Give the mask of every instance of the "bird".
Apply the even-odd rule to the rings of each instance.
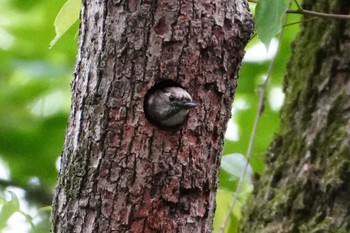
[[[192,99],[191,95],[184,89],[180,87],[172,86],[157,89],[147,97],[146,102],[146,115],[150,122],[158,126],[165,128],[172,128],[177,127],[183,124],[187,118],[190,109],[195,108],[197,105]]]

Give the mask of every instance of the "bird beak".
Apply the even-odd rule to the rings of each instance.
[[[185,102],[187,103],[183,103],[183,107],[186,109],[189,109],[194,108],[198,105],[196,103],[192,102]]]

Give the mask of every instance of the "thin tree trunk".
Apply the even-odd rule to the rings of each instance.
[[[224,135],[237,82],[237,72],[244,53],[244,47],[252,32],[253,24],[246,2],[226,0],[216,1],[182,1],[164,0],[154,1],[92,0],[83,2],[81,22],[79,54],[72,89],[73,95],[71,113],[64,146],[59,181],[53,205],[53,232],[211,232],[215,205],[218,171]],[[186,124],[179,129],[167,131],[159,129],[148,122],[144,114],[143,104],[145,95],[152,86],[165,79],[175,81],[190,92],[198,106],[190,115]]]
[[[340,232],[345,233],[350,231],[350,114],[350,21],[335,19],[318,19],[303,23],[302,30],[294,43],[293,55],[285,79],[284,90],[286,94],[285,102],[281,115],[281,128],[274,140],[267,156],[268,168],[259,183],[259,188],[252,199],[242,232],[253,233],[303,232],[307,233],[314,232],[327,233]],[[304,1],[304,9],[312,9],[316,11],[344,14],[350,14],[350,2],[346,0],[327,1],[329,0],[315,1]]]

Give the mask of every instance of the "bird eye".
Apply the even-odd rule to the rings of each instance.
[[[173,96],[169,96],[169,99],[172,103],[175,99],[175,97]]]

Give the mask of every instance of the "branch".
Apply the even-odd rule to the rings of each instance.
[[[325,13],[313,11],[301,9],[296,9],[298,10],[287,10],[286,13],[294,14],[298,14],[309,15],[316,16],[324,18],[329,18],[342,19],[346,19],[346,20],[350,19],[350,15],[337,14]]]
[[[302,10],[302,8],[299,4],[297,0],[294,0],[294,2],[299,10]]]
[[[285,24],[281,27],[286,27],[294,25],[303,23],[309,21],[317,19],[320,19],[317,17],[311,17],[313,18],[305,19],[298,21],[290,23]]]
[[[309,15],[316,16],[324,18],[328,18],[343,19],[347,20],[350,19],[350,15],[337,14],[318,12],[316,11],[306,10],[302,8],[301,7],[297,2],[298,1],[294,1],[296,4],[298,9],[296,10],[292,10],[290,9],[286,11],[286,13],[295,14]],[[257,0],[248,0],[248,2],[255,3],[257,3]]]
[[[263,83],[260,86],[259,101],[256,115],[254,120],[253,127],[250,137],[246,156],[247,162],[242,173],[230,205],[229,210],[224,220],[219,229],[219,233],[224,233],[230,219],[238,198],[239,193],[250,162],[252,157],[254,144],[257,130],[261,116],[264,110],[267,88],[270,79],[276,62],[278,53],[281,45],[279,42],[276,53],[269,64],[267,72],[267,76]],[[282,42],[283,31],[282,29],[278,36],[278,40]],[[283,15],[282,22],[284,24],[287,18],[286,15]]]

